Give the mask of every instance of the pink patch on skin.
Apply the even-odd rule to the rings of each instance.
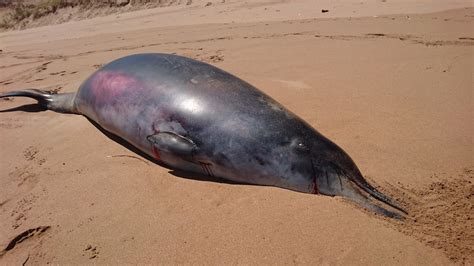
[[[105,103],[112,102],[118,99],[125,94],[134,93],[139,93],[143,91],[145,87],[144,84],[132,76],[120,72],[106,71],[101,71],[96,74],[93,78],[91,85],[92,94],[96,102],[101,103]]]
[[[152,152],[154,156],[154,158],[160,161],[161,161],[161,159],[160,154],[158,149],[153,145],[152,148]]]
[[[318,188],[317,185],[316,176],[314,176],[313,179],[313,189],[312,193],[315,194],[319,194]]]

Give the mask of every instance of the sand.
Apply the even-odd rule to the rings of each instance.
[[[209,182],[176,173],[150,162],[110,139],[99,131],[84,117],[23,108],[0,112],[0,224],[1,264],[91,263],[234,264],[366,264],[440,265],[474,263],[473,183],[474,179],[473,142],[473,82],[474,9],[470,1],[320,1],[295,1],[216,1],[205,7],[206,1],[194,1],[191,6],[182,5],[126,13],[23,30],[0,33],[0,92],[29,87],[71,93],[98,67],[118,57],[141,52],[165,52],[183,55],[208,62],[248,81],[283,104],[347,151],[370,182],[402,203],[410,214],[405,221],[394,221],[367,212],[343,199],[299,193],[277,188]],[[15,98],[0,101],[0,111],[34,103],[31,99]]]

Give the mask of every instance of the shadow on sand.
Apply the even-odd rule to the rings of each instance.
[[[28,105],[24,105],[16,107],[10,108],[11,109],[0,110],[0,113],[9,112],[19,112],[17,111],[26,112],[40,112],[45,111],[48,109],[38,104],[26,104]]]

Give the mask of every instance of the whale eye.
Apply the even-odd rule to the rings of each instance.
[[[301,152],[305,152],[309,151],[309,148],[302,139],[297,138],[292,140],[291,146],[297,151]]]
[[[296,148],[299,150],[304,151],[309,151],[309,148],[303,143],[298,143]]]

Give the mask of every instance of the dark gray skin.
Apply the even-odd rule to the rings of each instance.
[[[246,82],[222,70],[202,62],[179,56],[164,54],[137,54],[118,59],[106,65],[97,71],[84,82],[76,93],[52,95],[38,90],[25,90],[0,94],[0,98],[22,96],[35,98],[42,106],[57,112],[82,114],[94,121],[104,129],[122,138],[137,148],[161,162],[174,168],[222,178],[238,182],[281,187],[301,192],[345,197],[357,202],[366,208],[389,217],[400,218],[405,211],[387,197],[368,184],[351,158],[340,148],[301,119],[274,100]],[[369,199],[369,195],[394,209],[389,210],[375,204]]]

